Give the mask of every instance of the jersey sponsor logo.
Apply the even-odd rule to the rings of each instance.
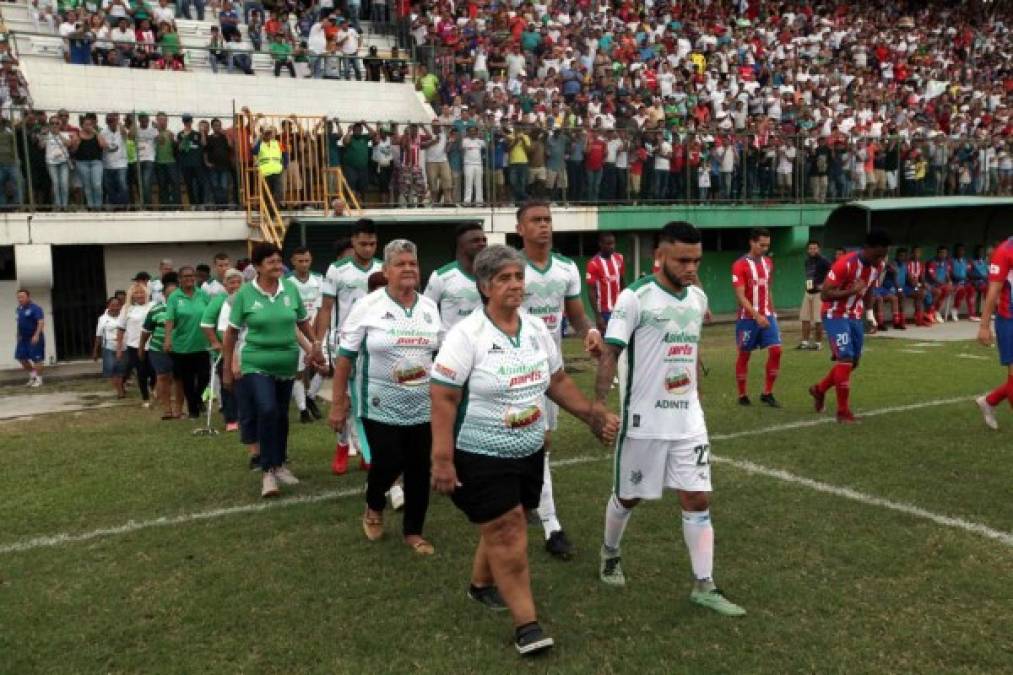
[[[678,395],[686,393],[690,388],[692,384],[692,379],[688,370],[684,368],[670,368],[665,374],[664,385],[666,389],[669,393]]]
[[[697,344],[699,341],[699,335],[682,332],[666,332],[663,341],[670,344]]]
[[[498,344],[497,343],[493,343],[488,353],[492,353],[503,352],[503,351],[502,347]]]
[[[691,344],[677,344],[670,347],[666,356],[670,357],[677,356],[692,356],[694,352],[694,346]]]
[[[395,320],[396,318],[392,313],[388,311],[380,318],[383,320]]]
[[[639,485],[643,480],[643,472],[639,470],[633,470],[630,474],[629,480],[630,484],[635,485]]]
[[[421,364],[414,362],[405,360],[401,360],[396,363],[393,370],[393,379],[396,384],[407,386],[417,386],[425,383],[427,376],[427,369]]]
[[[655,404],[655,408],[660,409],[668,409],[689,410],[689,402],[684,400],[675,401],[667,400],[658,400]]]
[[[504,421],[507,427],[511,429],[516,429],[529,427],[539,421],[542,416],[542,411],[537,405],[533,405],[523,410],[514,410],[508,408],[505,414]]]
[[[544,375],[541,369],[534,369],[525,373],[512,376],[508,384],[509,388],[524,386],[540,382],[544,380]]]
[[[457,380],[457,375],[456,371],[438,362],[435,366],[435,371],[440,374],[452,380]]]
[[[396,346],[426,346],[432,344],[432,340],[428,337],[419,335],[420,336],[404,336],[397,339],[395,343]]]

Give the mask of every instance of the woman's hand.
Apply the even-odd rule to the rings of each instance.
[[[584,341],[584,347],[586,352],[593,357],[597,359],[601,356],[603,350],[604,342],[600,330],[596,328],[591,328],[588,331]]]
[[[343,431],[346,425],[349,411],[349,401],[347,397],[341,397],[333,402],[328,420],[330,426],[335,432],[340,433]]]
[[[602,403],[595,403],[592,407],[589,424],[593,433],[603,444],[608,445],[612,444],[615,440],[618,433],[620,422],[619,418],[616,414],[611,412]]]
[[[451,494],[456,488],[461,486],[456,474],[456,469],[451,458],[436,458],[433,463],[431,473],[431,484],[433,489],[440,494]]]

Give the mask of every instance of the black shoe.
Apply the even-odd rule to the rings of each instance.
[[[536,622],[532,622],[519,627],[515,630],[515,646],[519,654],[526,656],[535,655],[543,652],[553,647],[554,643],[553,639],[545,634],[540,625]]]
[[[470,584],[468,591],[468,597],[493,611],[506,611],[508,608],[495,586],[478,587]]]
[[[260,461],[260,455],[251,455],[249,458],[249,469],[252,471],[256,471],[261,470]]]
[[[743,395],[738,398],[738,404],[741,406],[751,406],[751,401],[747,395]]]
[[[300,411],[300,422],[304,424],[311,423],[314,421],[314,418],[307,409],[303,409],[305,410]]]
[[[314,418],[318,420],[322,419],[322,414],[315,400],[311,397],[307,397],[306,401],[306,405],[307,409]]]
[[[775,408],[781,408],[781,405],[776,399],[772,393],[768,394],[761,394],[760,401],[770,407]]]
[[[553,556],[562,560],[569,560],[572,555],[572,546],[565,534],[564,530],[558,530],[551,533],[545,544],[546,551]]]

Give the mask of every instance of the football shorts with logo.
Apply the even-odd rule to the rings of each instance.
[[[832,360],[845,360],[856,361],[860,358],[864,344],[864,326],[862,320],[850,318],[825,318],[823,324],[831,352]]]
[[[762,349],[781,344],[781,336],[775,315],[766,315],[770,325],[766,328],[760,328],[757,322],[750,318],[741,318],[736,321],[736,343],[739,351],[752,351],[756,349]]]
[[[712,490],[709,458],[710,446],[707,436],[678,440],[623,437],[617,444],[617,450],[614,461],[614,491],[620,499],[645,499],[652,500],[661,498],[664,489],[679,490],[690,492],[708,492]]]

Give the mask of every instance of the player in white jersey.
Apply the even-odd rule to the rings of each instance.
[[[480,223],[473,222],[458,226],[456,233],[456,260],[434,271],[429,278],[424,294],[439,306],[441,318],[441,329],[444,334],[457,323],[471,314],[474,309],[483,306],[473,273],[474,258],[487,246],[487,238]]]
[[[614,467],[614,487],[606,508],[604,540],[601,552],[600,579],[613,587],[626,585],[620,557],[620,542],[633,508],[643,499],[659,500],[665,487],[677,491],[682,509],[682,526],[695,580],[690,601],[728,616],[742,616],[746,611],[726,599],[713,583],[714,534],[709,512],[711,486],[709,458],[710,446],[699,394],[701,330],[708,304],[705,293],[695,285],[702,254],[700,231],[686,222],[670,222],[660,231],[660,271],[636,282],[620,294],[606,333],[606,344],[596,377],[596,400],[602,404],[607,398],[619,362],[622,411]]]
[[[573,261],[552,251],[552,219],[550,207],[546,202],[531,201],[521,206],[517,213],[517,231],[523,242],[523,253],[527,261],[525,272],[525,295],[522,307],[529,313],[543,320],[562,355],[562,320],[565,315],[576,335],[585,337],[585,349],[595,357],[601,352],[602,337],[599,331],[592,327],[585,314],[581,296],[581,272]],[[546,550],[555,557],[565,560],[571,556],[572,547],[556,515],[549,464],[551,433],[557,427],[558,407],[552,401],[546,401],[545,467],[542,494],[538,510],[546,540]]]
[[[294,250],[290,258],[291,270],[287,277],[291,281],[298,291],[310,322],[314,322],[321,306],[323,297],[323,276],[311,270],[312,256],[308,248],[300,247]],[[307,373],[305,365],[305,353],[300,351],[298,366],[299,371],[293,386],[292,396],[300,413],[300,422],[309,423],[316,419],[321,419],[322,415],[315,400],[323,381],[322,375],[314,370],[311,377]]]
[[[330,265],[324,277],[323,299],[316,323],[316,335],[327,346],[332,362],[337,352],[338,330],[349,315],[355,303],[367,294],[369,277],[376,272],[382,271],[382,263],[374,258],[377,245],[377,236],[374,221],[365,218],[357,221],[353,228],[350,241],[352,252],[350,256],[340,258]],[[348,460],[359,424],[354,419],[352,424],[345,425],[339,434],[332,463],[332,472],[336,475],[347,473]],[[368,468],[368,456],[363,456],[360,468]]]
[[[228,254],[219,251],[213,258],[214,267],[211,277],[201,285],[201,288],[209,298],[218,294],[227,292],[224,285],[224,276],[226,271],[232,268],[232,261]]]

